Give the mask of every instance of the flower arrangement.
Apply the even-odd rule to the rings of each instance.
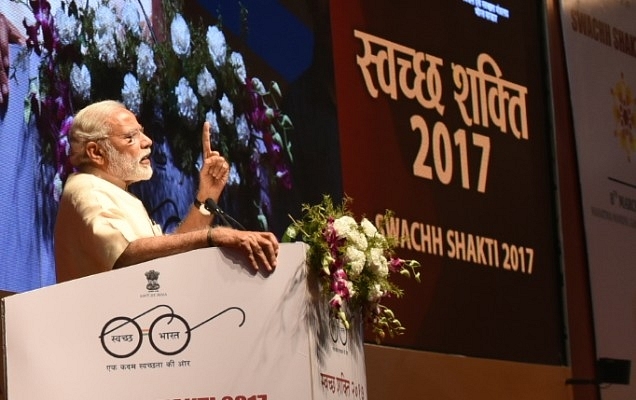
[[[384,236],[367,218],[362,218],[358,223],[348,209],[351,199],[346,197],[340,206],[335,206],[329,196],[323,196],[322,204],[315,205],[303,205],[301,218],[293,221],[286,231],[283,241],[301,240],[308,244],[307,261],[310,269],[320,275],[322,293],[328,301],[332,315],[340,319],[346,329],[350,327],[351,312],[360,311],[364,321],[372,330],[377,342],[381,342],[387,335],[393,336],[403,334],[405,329],[390,309],[381,303],[383,299],[390,297],[402,297],[403,291],[391,279],[394,273],[420,280],[420,274],[415,270],[421,265],[415,260],[404,260],[396,256],[394,251],[396,238]],[[388,221],[392,213],[387,211],[382,221]]]
[[[49,162],[55,166],[55,177],[50,186],[51,193],[57,201],[63,183],[72,169],[68,157],[68,132],[75,112],[91,102],[106,99],[117,99],[135,113],[142,124],[153,122],[163,129],[151,133],[155,142],[168,141],[180,172],[195,176],[201,153],[200,130],[205,120],[211,123],[211,144],[222,153],[230,163],[229,188],[241,188],[230,192],[250,200],[251,213],[261,229],[267,229],[267,220],[271,213],[270,189],[277,184],[288,190],[292,184],[289,168],[292,158],[287,132],[292,126],[291,121],[279,108],[281,92],[275,81],[266,87],[258,78],[249,76],[242,54],[231,49],[220,24],[210,26],[196,25],[184,19],[180,0],[163,0],[161,22],[153,27],[146,12],[132,0],[100,0],[94,5],[81,6],[74,0],[64,2],[54,15],[48,0],[30,0],[29,5],[33,12],[35,23],[27,26],[27,48],[40,56],[39,79],[33,84],[26,112],[27,118],[34,114]]]

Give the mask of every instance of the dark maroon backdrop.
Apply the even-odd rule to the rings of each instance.
[[[405,247],[400,249],[401,257],[418,259],[422,264],[422,284],[400,280],[407,293],[403,299],[389,303],[407,329],[406,335],[384,342],[389,345],[480,357],[557,365],[565,363],[560,271],[551,152],[551,130],[544,55],[542,9],[536,2],[499,2],[509,12],[494,23],[478,16],[472,2],[459,0],[403,1],[399,2],[352,0],[333,2],[331,8],[344,192],[354,199],[353,211],[369,216],[391,209],[403,220],[439,229],[444,237],[441,254],[430,254]],[[365,54],[363,41],[353,35],[355,29],[443,60],[438,70],[441,78],[443,115],[408,98],[398,89],[397,100],[380,90],[375,99],[369,92],[356,57]],[[506,134],[495,126],[467,125],[454,98],[453,63],[476,70],[478,55],[487,53],[501,69],[501,79],[527,88],[526,107],[528,139],[516,139],[509,127]],[[466,132],[470,189],[462,188],[460,169],[460,145],[450,144],[453,167],[451,179],[446,185],[435,177],[426,179],[414,175],[413,166],[422,143],[420,131],[411,128],[410,119],[414,115],[424,119],[431,139],[435,123],[446,126],[451,139],[460,128]],[[450,231],[495,240],[500,267],[452,257],[446,236]],[[506,270],[503,266],[507,243],[522,248],[525,262],[533,252],[532,273]],[[472,144],[473,133],[490,141],[486,189],[480,193],[476,188],[483,148]],[[444,156],[434,160],[431,151],[435,145],[432,139],[426,164],[434,167],[434,161],[445,164]],[[370,70],[379,90],[377,78],[373,65]]]

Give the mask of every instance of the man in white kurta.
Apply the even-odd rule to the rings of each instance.
[[[199,172],[199,186],[191,209],[173,234],[165,235],[152,221],[140,200],[127,191],[130,184],[149,179],[152,175],[150,152],[152,141],[146,134],[134,115],[120,103],[113,101],[102,101],[85,107],[75,115],[69,134],[70,151],[69,160],[78,171],[67,179],[63,191],[56,222],[54,237],[57,281],[60,282],[209,246],[233,247],[244,253],[254,270],[261,268],[271,271],[276,265],[278,241],[271,232],[242,231],[226,227],[211,227],[213,215],[202,206],[209,199],[217,202],[228,178],[229,165],[221,155],[210,148],[209,123],[204,123],[202,133],[203,165]]]
[[[63,222],[56,225],[58,263],[57,276],[58,281],[65,281],[77,276],[83,276],[110,270],[130,242],[143,237],[158,236],[162,235],[161,227],[152,221],[140,200],[126,191],[111,183],[92,174],[84,173],[77,173],[70,176],[67,180],[59,206],[58,219]],[[77,238],[71,240],[65,238]]]

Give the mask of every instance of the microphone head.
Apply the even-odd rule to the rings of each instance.
[[[236,220],[229,215],[224,212],[212,198],[207,198],[204,203],[206,209],[211,212],[219,216],[219,217],[226,226],[234,227],[242,230],[246,230],[245,227]]]
[[[220,208],[215,201],[211,198],[207,198],[204,203],[205,204],[205,208],[209,210],[208,211],[216,213],[222,213],[222,212]]]

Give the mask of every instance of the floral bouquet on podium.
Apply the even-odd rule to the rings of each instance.
[[[346,197],[340,206],[335,206],[329,196],[324,196],[321,205],[303,205],[303,217],[294,221],[287,229],[282,241],[303,240],[308,246],[307,262],[311,271],[316,272],[320,276],[322,293],[328,301],[331,313],[341,320],[345,328],[349,329],[351,316],[349,312],[361,312],[364,325],[371,327],[377,343],[381,342],[387,334],[392,337],[403,333],[405,329],[390,309],[380,302],[387,297],[401,297],[404,291],[391,281],[392,274],[400,274],[420,281],[420,275],[416,270],[420,265],[418,261],[401,259],[394,254],[396,238],[385,236],[375,225],[364,217],[358,223],[347,207],[352,199]],[[389,221],[392,212],[386,211],[383,221]]]

